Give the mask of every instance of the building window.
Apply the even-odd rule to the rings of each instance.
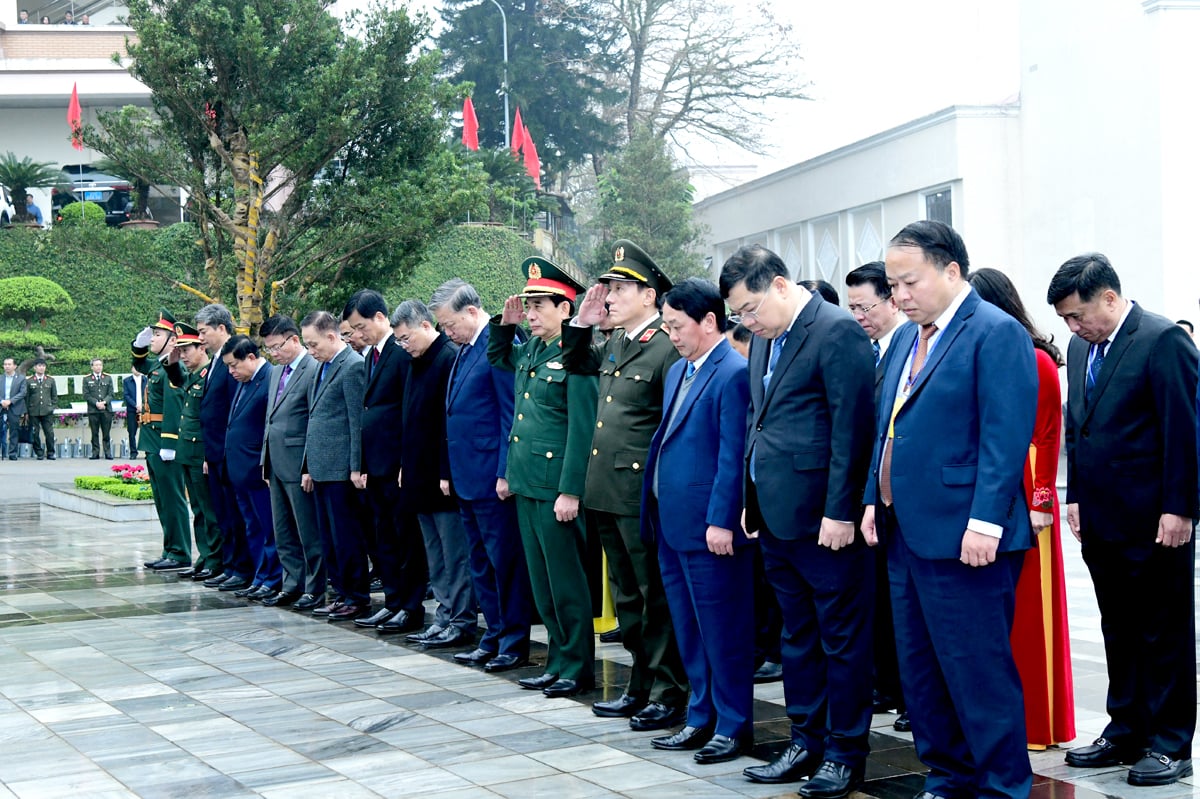
[[[950,187],[925,195],[925,203],[926,219],[941,222],[952,227],[952,199]]]

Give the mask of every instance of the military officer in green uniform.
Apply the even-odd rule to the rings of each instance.
[[[183,471],[177,459],[177,451],[182,405],[181,392],[170,385],[166,373],[166,356],[175,339],[175,319],[167,310],[161,310],[157,322],[141,331],[132,343],[133,366],[145,376],[143,384],[143,409],[139,422],[138,449],[145,452],[153,497],[163,534],[162,556],[157,560],[145,562],[146,567],[159,571],[185,569],[191,566],[191,547],[187,504],[185,499]]]
[[[113,415],[111,404],[114,394],[113,378],[103,372],[103,360],[96,358],[91,361],[91,371],[83,380],[83,395],[87,408],[87,414],[91,440],[91,452],[90,459],[98,459],[102,456],[107,459],[112,460],[111,439],[111,428]],[[101,450],[101,439],[104,445]]]
[[[32,364],[33,373],[27,376],[26,405],[31,427],[32,436],[31,441],[33,450],[37,460],[55,460],[55,446],[54,425],[58,394],[54,379],[46,374],[46,361],[38,357]]]
[[[179,321],[175,326],[175,343],[167,358],[166,370],[171,386],[181,392],[182,404],[176,460],[181,466],[192,513],[192,525],[198,556],[192,568],[178,573],[179,579],[207,580],[223,572],[222,555],[222,534],[211,498],[204,466],[204,451],[200,418],[200,408],[206,387],[210,358],[196,328]]]
[[[594,687],[594,643],[590,594],[585,570],[586,536],[580,509],[597,392],[595,375],[568,374],[561,358],[561,329],[574,310],[574,299],[583,286],[550,261],[534,256],[521,264],[528,281],[523,293],[507,299],[502,315],[492,318],[488,347],[488,360],[496,367],[515,372],[515,408],[509,443],[506,478],[515,497],[517,513],[535,604],[548,632],[549,648],[544,675],[518,680],[522,688],[542,691],[548,697],[571,696]],[[514,343],[518,323],[527,320],[533,337],[526,343]]]
[[[622,643],[633,659],[629,684],[621,697],[592,704],[595,715],[606,717],[628,717],[634,730],[656,730],[685,723],[688,681],[676,643],[654,543],[643,541],[640,528],[641,500],[645,465],[650,442],[661,421],[665,376],[679,355],[661,326],[660,299],[673,285],[649,256],[630,240],[615,242],[612,266],[585,295],[577,318],[563,328],[564,363],[572,374],[599,370],[599,395],[584,493],[589,526],[599,533],[607,561]],[[593,345],[592,327],[602,321],[606,306],[610,322],[617,328],[605,345]]]

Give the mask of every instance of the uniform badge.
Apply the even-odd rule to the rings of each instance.
[[[639,339],[639,343],[644,343],[649,342],[654,335],[658,332],[659,328],[655,328],[651,327],[646,330]]]
[[[562,362],[551,361],[546,364],[548,369],[557,370],[561,370],[564,368]]]
[[[534,280],[540,279],[543,276],[539,266],[535,263],[530,265],[528,271],[528,278]]]
[[[615,262],[620,262],[625,260],[624,246],[620,246],[615,249],[613,258]]]
[[[200,377],[205,378],[206,376],[208,371],[208,367],[204,367],[200,373]]]

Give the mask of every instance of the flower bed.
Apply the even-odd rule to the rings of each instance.
[[[120,498],[135,500],[153,500],[153,495],[145,465],[117,464],[111,467],[114,474],[110,476],[78,476],[74,478],[74,483],[77,488],[84,490],[98,490]]]

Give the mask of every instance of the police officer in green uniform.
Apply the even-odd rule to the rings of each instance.
[[[84,378],[82,392],[87,408],[87,416],[91,439],[91,452],[90,459],[100,459],[101,453],[105,459],[112,460],[111,439],[111,428],[113,415],[111,403],[114,397],[114,386],[112,377],[103,372],[103,361],[97,358],[91,361],[92,371]]]
[[[46,374],[46,360],[39,358],[32,363],[33,373],[26,376],[26,407],[30,422],[32,447],[37,460],[56,460],[55,447],[54,425],[58,396],[55,381]]]
[[[172,387],[181,391],[182,404],[176,460],[181,466],[192,513],[192,525],[198,556],[192,568],[178,573],[179,579],[206,580],[222,573],[222,534],[209,491],[207,476],[204,471],[204,451],[200,418],[200,408],[206,387],[210,358],[196,328],[179,321],[175,326],[175,344],[167,357],[166,372]]]
[[[544,675],[518,680],[522,688],[542,691],[548,697],[569,697],[594,686],[594,643],[590,594],[585,569],[586,533],[579,511],[597,395],[595,375],[568,374],[561,359],[561,329],[574,310],[574,299],[583,286],[550,261],[534,256],[521,264],[528,281],[523,293],[507,299],[502,315],[491,320],[487,358],[496,367],[515,372],[515,408],[509,443],[506,478],[513,493],[535,604],[548,632],[549,648]],[[514,343],[517,324],[527,319],[533,337],[526,343]]]
[[[622,643],[633,659],[629,684],[621,697],[592,704],[595,715],[606,717],[628,717],[634,730],[657,730],[685,723],[688,679],[678,652],[654,543],[643,541],[640,528],[641,500],[645,465],[650,442],[661,421],[665,376],[679,355],[661,326],[660,299],[673,285],[651,258],[634,243],[623,239],[614,244],[613,265],[585,295],[577,318],[563,328],[564,362],[572,374],[599,370],[599,395],[584,493],[589,526],[598,532],[606,555]],[[592,326],[602,321],[605,309],[616,330],[604,346],[593,346]]]
[[[168,352],[175,338],[175,319],[167,310],[161,310],[157,322],[141,331],[132,343],[133,366],[145,376],[143,384],[143,411],[140,418],[138,449],[146,453],[147,465],[154,501],[163,533],[163,548],[161,559],[145,562],[146,567],[159,571],[185,569],[191,566],[191,547],[187,504],[185,499],[183,471],[177,459],[178,434],[182,408],[182,393],[170,385],[166,374],[164,353]]]

